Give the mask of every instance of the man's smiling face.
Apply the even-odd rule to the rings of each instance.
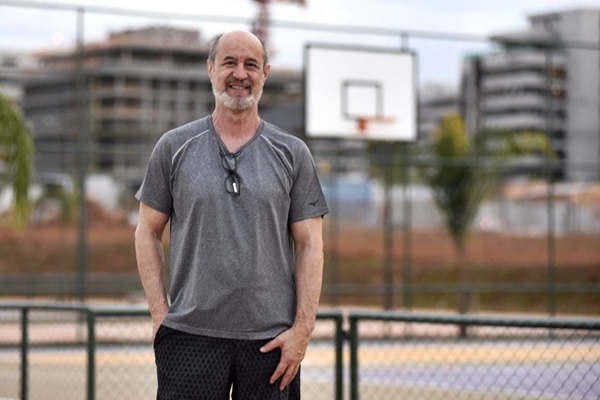
[[[264,57],[262,44],[255,36],[249,33],[240,31],[227,34],[220,38],[214,61],[208,61],[208,71],[217,103],[235,112],[245,111],[258,104],[263,91],[263,87],[269,71],[269,65],[264,66]]]

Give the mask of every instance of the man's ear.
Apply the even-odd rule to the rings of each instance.
[[[264,80],[266,80],[269,74],[270,70],[270,64],[268,64],[263,68]]]
[[[208,61],[207,59],[207,69],[209,77],[212,81],[212,76],[214,68],[214,66],[213,62],[209,59]]]

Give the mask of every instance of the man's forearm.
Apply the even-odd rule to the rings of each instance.
[[[153,319],[162,319],[168,308],[168,303],[163,273],[164,269],[164,253],[162,245],[162,239],[151,232],[143,231],[136,231],[135,242],[136,256],[139,274],[147,299],[150,312],[152,315]]]
[[[319,240],[314,243],[309,243],[296,247],[296,271],[295,275],[297,303],[294,327],[299,328],[305,334],[309,335],[313,332],[319,302],[322,284],[323,264],[323,252]]]
[[[295,260],[295,271],[294,276],[296,288],[296,315],[291,329],[285,331],[262,347],[261,352],[265,353],[277,348],[281,348],[281,359],[269,382],[273,383],[280,379],[279,387],[282,391],[297,374],[306,351],[314,327],[321,290],[323,265],[322,220],[320,216],[310,219],[297,222],[291,225],[291,232],[294,240]]]

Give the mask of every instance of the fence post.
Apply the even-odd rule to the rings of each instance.
[[[25,306],[21,311],[21,367],[20,388],[20,400],[28,400],[28,352],[29,348],[28,337],[28,319],[29,309]]]
[[[345,333],[343,329],[343,316],[344,315],[340,314],[335,317],[336,330],[335,339],[335,400],[343,400],[344,377],[343,352],[344,343],[345,337]]]
[[[459,314],[464,315],[468,314],[470,310],[471,292],[470,290],[463,286],[461,289],[459,296]],[[464,322],[459,325],[459,338],[467,338],[467,326]]]
[[[412,255],[411,251],[412,239],[412,221],[411,217],[412,213],[411,184],[409,177],[409,173],[408,169],[411,167],[410,152],[406,144],[402,148],[402,189],[403,219],[402,223],[403,235],[402,266],[402,307],[407,311],[412,309],[412,296],[413,296],[411,284],[412,278]]]
[[[339,172],[341,169],[339,166],[342,153],[341,144],[341,140],[334,138],[335,150],[331,171],[330,169],[331,194],[332,200],[330,203],[331,211],[331,216],[329,224],[330,256],[328,257],[330,273],[332,284],[335,289],[330,297],[333,305],[337,306],[340,302],[340,295],[338,290],[340,283],[340,225],[341,219],[340,206],[340,179]]]
[[[391,146],[387,146],[385,155],[389,157],[382,158],[387,161],[382,163],[384,174],[384,202],[383,219],[382,223],[383,227],[383,239],[384,243],[383,254],[383,277],[384,283],[383,292],[383,306],[385,310],[390,310],[394,308],[394,262],[393,249],[394,245],[393,241],[394,237],[393,216],[393,197],[392,193],[393,183],[393,151]]]
[[[96,348],[95,325],[95,314],[92,309],[87,309],[87,327],[88,331],[87,348],[87,400],[95,400],[95,358]]]
[[[554,317],[556,313],[556,235],[555,229],[556,222],[554,177],[555,171],[548,157],[545,164],[546,168],[547,190],[547,256],[548,260],[547,271],[547,292],[548,312],[549,316]],[[551,70],[553,66],[553,61],[552,52],[557,49],[551,44],[545,49],[546,73],[546,114],[545,112],[546,123],[545,132],[548,139],[552,138],[554,126],[553,121],[553,109],[554,105],[552,92],[551,92],[553,81],[551,74]]]
[[[358,363],[358,317],[350,315],[349,317],[350,327],[350,400],[359,400],[359,386]]]
[[[85,301],[87,294],[87,280],[88,268],[87,261],[88,249],[87,226],[87,208],[85,196],[89,145],[88,115],[87,113],[88,103],[85,85],[86,83],[84,67],[85,61],[84,26],[85,12],[85,8],[78,8],[76,14],[77,27],[76,60],[76,96],[77,102],[76,117],[79,140],[78,179],[78,188],[79,216],[77,250],[77,268],[76,291],[78,297],[81,302]]]

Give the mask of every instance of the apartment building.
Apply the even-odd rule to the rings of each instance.
[[[79,60],[75,52],[53,52],[36,54],[42,65],[37,76],[26,82],[23,102],[25,114],[35,127],[35,140],[38,151],[37,170],[71,172],[74,163],[81,134],[89,135],[91,170],[109,172],[134,184],[142,179],[151,149],[162,134],[172,128],[208,115],[215,108],[211,85],[206,69],[208,54],[208,40],[202,40],[198,31],[163,27],[149,27],[142,29],[112,33],[105,41],[87,44]],[[301,76],[299,72],[273,70],[265,86],[261,108],[262,117],[295,135],[302,132],[301,112],[289,112],[301,104]],[[85,123],[81,124],[78,115],[84,115]],[[78,81],[77,64],[80,72]]]
[[[490,129],[498,129],[516,132],[534,131],[547,133],[556,155],[565,163],[565,168],[557,174],[568,179],[585,180],[598,178],[600,159],[600,10],[581,9],[561,12],[538,14],[529,17],[530,29],[520,32],[512,32],[491,36],[500,50],[490,54],[468,58],[464,63],[462,81],[464,115],[469,132]]]
[[[18,50],[1,49],[0,52],[0,92],[4,95],[10,98],[18,104],[22,101],[23,95],[22,81],[25,77],[24,74],[24,70],[32,68],[36,65],[36,60],[30,53]]]
[[[425,84],[420,90],[419,95],[419,107],[418,138],[419,141],[430,139],[432,134],[439,126],[441,119],[448,114],[456,113],[460,113],[460,94],[458,88],[453,85],[436,83]]]

